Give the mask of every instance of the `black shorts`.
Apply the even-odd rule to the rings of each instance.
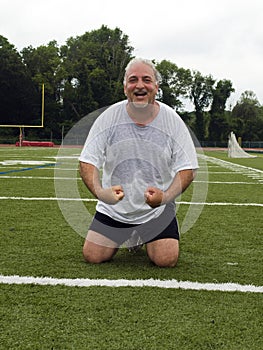
[[[141,224],[129,224],[117,221],[106,215],[97,211],[90,226],[90,230],[100,233],[120,245],[124,243],[128,246],[134,246],[155,241],[161,239],[171,238],[174,239],[179,240],[179,232],[177,220],[175,214],[175,207],[173,203],[167,204],[162,214],[158,217]]]

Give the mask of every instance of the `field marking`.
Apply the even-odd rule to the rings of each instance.
[[[43,176],[15,176],[5,175],[1,175],[0,178],[9,179],[25,179],[48,180],[80,180],[82,181],[81,177],[63,177]],[[217,184],[233,184],[256,185],[260,185],[256,182],[249,181],[251,182],[245,181],[203,181],[195,180],[192,182],[196,183],[200,183]]]
[[[212,163],[223,167],[229,169],[234,172],[247,176],[256,180],[260,182],[263,180],[263,170],[242,165],[223,160],[214,157],[203,155],[199,155],[200,158]]]
[[[93,201],[97,202],[97,199],[89,198],[66,198],[48,197],[16,197],[12,196],[8,197],[2,196],[4,197],[0,197],[0,200],[15,200],[34,201],[78,201],[89,202]]]
[[[74,177],[57,177],[49,176],[51,177],[37,176],[11,176],[1,175],[0,178],[9,179],[29,179],[46,180],[83,180],[79,177],[80,178]]]
[[[12,285],[14,284],[19,285],[26,285],[30,284],[46,286],[48,285],[53,286],[57,286],[59,285],[71,287],[90,287],[94,286],[105,287],[153,287],[171,289],[198,290],[230,292],[259,293],[263,293],[263,286],[245,285],[234,283],[205,283],[185,281],[178,281],[174,279],[170,280],[148,279],[145,280],[141,279],[132,280],[120,279],[115,280],[103,279],[84,279],[80,278],[78,279],[43,277],[35,277],[12,275],[14,276],[6,276],[0,275],[0,283]]]
[[[15,173],[20,172],[29,171],[37,169],[40,169],[48,167],[52,167],[56,166],[56,163],[46,163],[48,164],[44,164],[36,166],[29,167],[16,169],[9,170],[3,171],[0,172],[0,176],[2,174]]]
[[[45,197],[22,197],[6,196],[2,196],[1,195],[0,200],[14,200],[35,201],[72,201],[93,202],[97,202],[97,199],[93,198],[67,198]],[[220,202],[196,202],[180,201],[176,201],[176,204],[190,205],[194,205],[221,206],[248,206],[263,207],[263,203],[245,203],[247,202],[242,203]]]
[[[235,172],[231,171],[209,171],[208,173],[211,174],[218,174],[222,175],[220,174],[236,175]],[[207,172],[208,171],[197,170],[197,174],[202,173],[207,173]]]
[[[195,180],[192,182],[200,183],[217,184],[237,184],[254,185],[260,185],[256,182],[253,182],[249,181],[251,182],[239,181],[231,181],[233,182],[229,181],[201,181]]]
[[[7,166],[9,167],[4,166],[0,166],[0,169],[4,169],[8,168],[9,169],[13,169],[18,170],[15,172],[24,171],[21,169],[25,169],[22,167],[17,167]],[[73,168],[61,168],[55,165],[55,169],[58,170],[65,171],[63,170],[68,171],[76,171],[79,169]],[[54,166],[50,167],[40,168],[42,171],[43,170],[49,170],[54,169]],[[39,169],[39,168],[33,168],[37,170]]]
[[[244,203],[220,202],[195,202],[179,201],[177,202],[176,200],[176,204],[194,205],[199,205],[216,206],[250,206],[263,207],[263,203]]]

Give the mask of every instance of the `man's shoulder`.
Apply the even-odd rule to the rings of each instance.
[[[122,109],[127,102],[126,100],[122,100],[117,102],[116,102],[109,106],[108,107],[106,110],[107,111]]]
[[[183,123],[183,121],[182,119],[175,109],[174,109],[168,105],[162,102],[157,101],[160,107],[160,111],[161,119],[160,121],[164,123],[168,123],[171,125],[175,124],[175,125]]]
[[[109,125],[116,120],[116,117],[123,114],[123,112],[122,114],[125,104],[125,99],[124,101],[120,101],[113,104],[105,108],[102,112],[98,117],[96,121],[96,124],[100,125],[103,124],[108,126]]]

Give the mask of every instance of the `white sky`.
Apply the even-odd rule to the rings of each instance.
[[[88,31],[100,28],[103,24],[112,29],[118,28],[128,36],[135,55],[159,61],[166,59],[176,64],[180,67],[198,70],[204,75],[211,74],[216,80],[225,79],[231,80],[236,91],[229,99],[229,103],[234,105],[244,90],[252,90],[263,105],[263,0],[164,0],[160,1],[136,0],[127,1],[119,0],[0,0],[0,34],[8,39],[19,51],[30,45],[34,47],[45,45],[52,40],[56,40],[60,46],[69,38],[81,35]]]

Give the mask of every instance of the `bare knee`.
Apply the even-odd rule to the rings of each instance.
[[[111,260],[116,253],[118,249],[115,243],[102,235],[94,231],[89,230],[86,239],[83,246],[83,256],[86,262],[97,264],[105,262]]]
[[[86,262],[95,264],[99,264],[105,262],[110,261],[116,253],[117,252],[117,248],[103,247],[91,242],[85,241],[85,243],[83,247],[83,256]]]
[[[160,267],[169,267],[171,268],[176,266],[178,259],[178,257],[158,257],[154,256],[156,257],[150,257],[151,261],[156,265]]]
[[[101,256],[94,254],[90,252],[88,252],[83,249],[83,256],[85,261],[89,263],[98,264],[108,261],[106,259]]]
[[[151,261],[156,265],[160,267],[175,267],[177,263],[179,255],[179,242],[176,240],[172,239],[162,239],[164,240],[160,240],[152,242],[148,244],[147,245],[147,253]]]

